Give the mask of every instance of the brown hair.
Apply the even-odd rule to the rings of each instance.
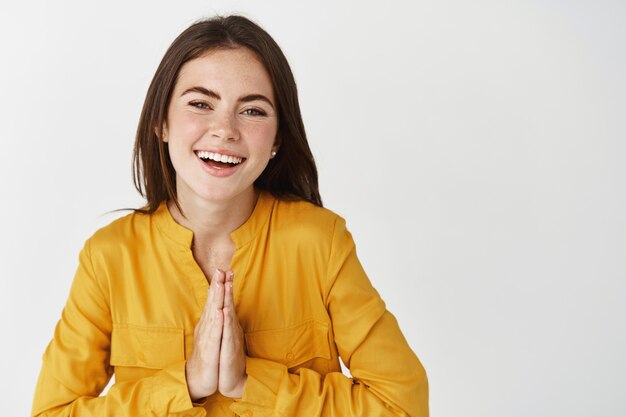
[[[258,188],[266,190],[278,198],[289,200],[305,200],[322,207],[318,186],[317,169],[306,136],[299,105],[296,84],[288,62],[278,45],[266,31],[256,24],[243,16],[232,15],[215,17],[196,22],[180,34],[167,50],[150,84],[139,121],[133,155],[133,180],[138,191],[147,201],[147,206],[138,212],[153,213],[163,201],[172,200],[181,211],[176,195],[175,171],[169,156],[167,143],[161,140],[163,125],[167,118],[168,108],[180,69],[185,63],[199,57],[211,49],[246,47],[255,53],[265,67],[273,84],[278,114],[278,126],[277,137],[281,149],[253,184]]]

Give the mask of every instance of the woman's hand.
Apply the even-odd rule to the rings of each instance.
[[[222,270],[216,270],[212,279],[204,309],[199,321],[194,330],[194,345],[192,353],[186,363],[186,376],[188,389],[191,398],[194,402],[200,399],[211,395],[217,391],[219,381],[218,376],[220,356],[220,350],[224,321],[223,313],[225,290],[224,292],[225,274]]]
[[[243,331],[237,318],[234,306],[233,293],[233,271],[228,271],[225,284],[223,312],[223,328],[219,361],[219,392],[226,397],[235,398],[242,398],[247,379],[246,370],[246,358],[244,350],[244,340]]]

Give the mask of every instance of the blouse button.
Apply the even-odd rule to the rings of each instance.
[[[140,352],[138,356],[138,359],[143,362],[145,361],[145,356],[143,352]]]
[[[289,362],[293,361],[294,357],[294,354],[292,352],[288,352],[290,353],[287,353],[286,358],[287,362]]]

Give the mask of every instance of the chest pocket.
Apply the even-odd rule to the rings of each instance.
[[[135,367],[153,369],[162,369],[173,363],[184,359],[184,330],[180,328],[154,327],[147,327],[124,324],[114,324],[111,337],[111,349],[110,364],[116,367]]]
[[[328,363],[331,357],[328,324],[314,320],[310,320],[300,324],[286,328],[274,330],[268,330],[246,333],[245,338],[247,351],[250,356],[266,359],[282,363],[289,368],[305,367],[313,369],[324,374],[328,373]]]

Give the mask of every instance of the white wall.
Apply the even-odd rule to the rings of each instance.
[[[622,1],[517,1],[329,2],[253,1],[16,2],[0,4],[0,115],[1,121],[0,310],[3,415],[28,415],[42,354],[65,302],[82,243],[96,229],[114,218],[104,212],[141,203],[131,184],[131,152],[135,128],[147,86],[167,46],[190,22],[214,12],[243,12],[268,29],[286,51],[298,81],[306,127],[319,167],[324,204],[347,218],[363,263],[429,373],[432,416],[492,417],[626,416],[626,163],[626,4]]]

